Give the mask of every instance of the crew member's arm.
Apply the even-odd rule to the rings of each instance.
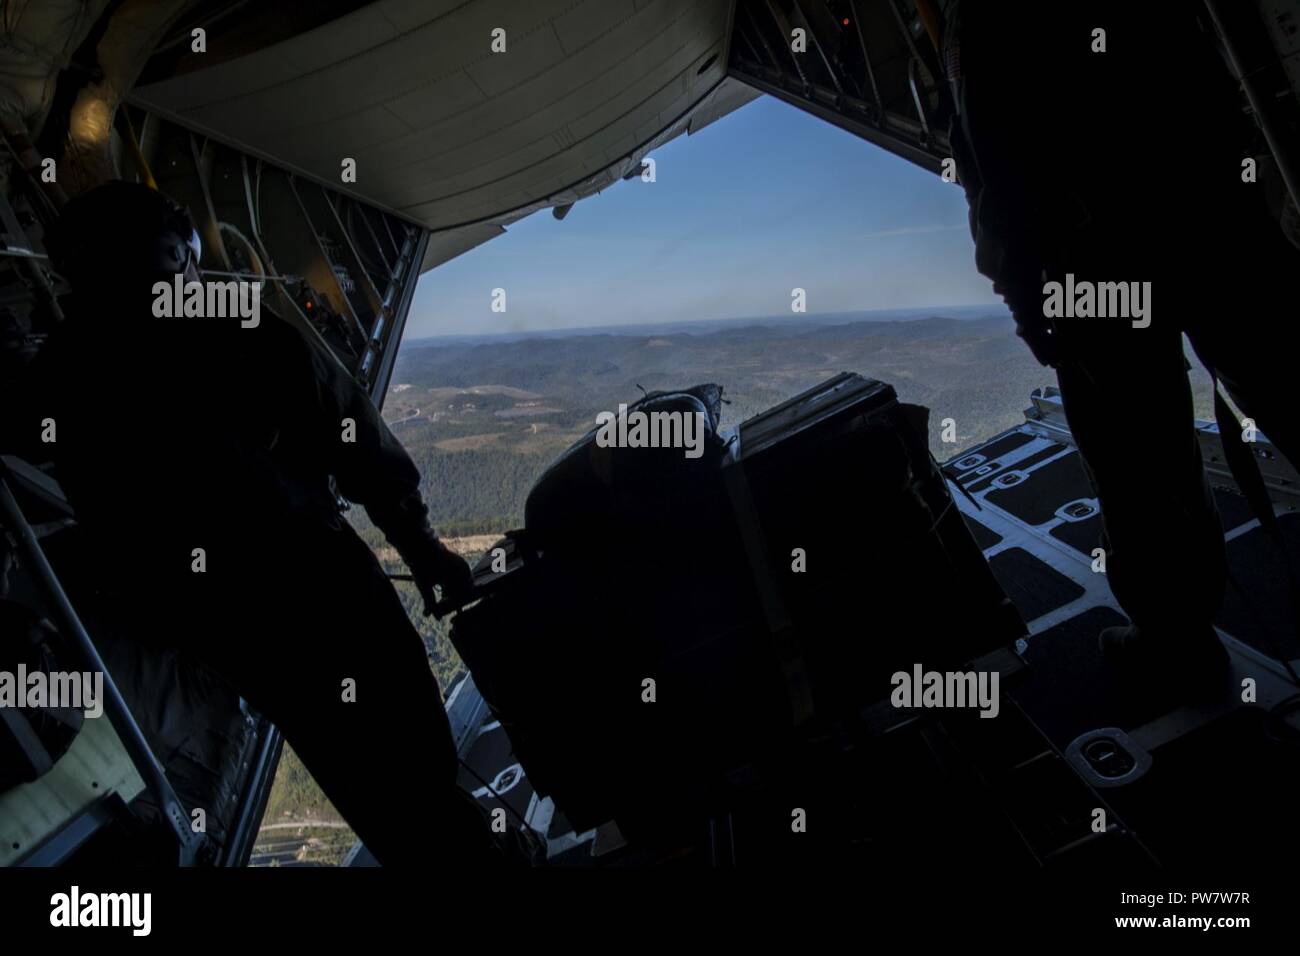
[[[1018,331],[1042,363],[1051,362],[1054,349],[1042,315],[1042,271],[1051,271],[1059,257],[1053,220],[1061,218],[1061,201],[1068,193],[1067,176],[1054,181],[1061,145],[1044,86],[1052,82],[1043,74],[1046,46],[1058,31],[1040,23],[1031,46],[1024,42],[1025,31],[1006,29],[1015,12],[977,0],[962,0],[950,25],[948,58],[959,70],[957,89],[959,120],[954,124],[953,146],[960,178],[970,204],[970,221],[978,271],[993,281],[995,292],[1004,298],[1015,317]]]
[[[434,585],[442,589],[444,599],[461,597],[473,587],[469,565],[439,540],[429,522],[428,511],[420,492],[420,474],[408,454],[383,421],[371,399],[333,356],[294,329],[310,354],[313,380],[327,462],[343,496],[361,505],[408,565],[426,602],[427,613],[435,602]]]

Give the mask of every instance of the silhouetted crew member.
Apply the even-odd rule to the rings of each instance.
[[[943,55],[959,113],[951,131],[958,172],[970,202],[977,266],[1012,308],[1019,331],[1041,362],[1055,366],[1071,431],[1088,466],[1104,513],[1108,583],[1135,626],[1104,630],[1101,649],[1128,674],[1155,674],[1193,688],[1211,687],[1226,664],[1226,653],[1211,626],[1224,594],[1226,568],[1223,536],[1195,437],[1182,333],[1246,413],[1292,462],[1300,462],[1294,395],[1293,306],[1297,256],[1267,212],[1261,187],[1242,182],[1242,160],[1251,155],[1252,128],[1242,117],[1241,98],[1198,4],[1110,2],[1083,4],[961,0],[949,12]],[[1086,282],[1151,282],[1150,326],[1138,329],[1124,318],[1045,318],[1045,284],[1069,275]]]
[[[42,358],[46,413],[57,420],[57,473],[95,550],[104,596],[138,638],[181,646],[201,658],[276,723],[325,793],[382,863],[413,862],[484,850],[492,840],[480,812],[456,786],[457,762],[446,715],[422,642],[374,555],[341,518],[328,480],[365,509],[410,567],[429,605],[437,587],[459,593],[471,587],[469,567],[434,536],[419,490],[419,473],[363,391],[327,351],[264,308],[255,327],[239,318],[156,318],[154,284],[180,273],[197,282],[197,238],[187,215],[169,199],[142,186],[114,181],[69,202],[50,241],[55,263],[73,286],[76,300]]]

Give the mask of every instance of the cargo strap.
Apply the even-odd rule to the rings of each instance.
[[[733,448],[733,460],[723,467],[724,480],[760,599],[772,642],[786,685],[793,723],[797,727],[812,717],[813,707],[811,688],[801,646],[790,616],[780,595],[779,586],[769,561],[766,541],[743,466],[739,460],[739,448],[737,443]]]
[[[1211,373],[1214,395],[1214,409],[1222,446],[1229,469],[1256,517],[1269,537],[1277,541],[1280,535],[1280,529],[1271,499],[1255,456],[1246,446],[1244,441],[1234,438],[1241,433],[1241,424],[1229,407],[1222,393],[1217,374]]]
[[[1300,584],[1297,580],[1296,570],[1257,459],[1240,436],[1241,425],[1224,398],[1216,370],[1209,367],[1214,394],[1214,405],[1221,443],[1230,472],[1258,520],[1265,535],[1278,550],[1286,576],[1288,593],[1296,636],[1300,640]],[[1295,683],[1300,684],[1283,648],[1275,647],[1275,651]]]

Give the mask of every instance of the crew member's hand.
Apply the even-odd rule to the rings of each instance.
[[[434,614],[434,607],[439,603],[459,602],[473,591],[473,579],[469,564],[437,538],[429,538],[419,546],[402,555],[425,602],[424,613],[428,615]],[[434,588],[441,589],[441,602]]]

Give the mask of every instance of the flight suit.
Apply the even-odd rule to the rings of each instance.
[[[329,477],[347,499],[360,503],[420,578],[443,559],[420,496],[418,471],[363,391],[328,352],[264,308],[257,327],[242,327],[238,319],[154,318],[133,283],[86,302],[83,292],[39,359],[39,414],[57,421],[56,471],[88,539],[104,606],[115,627],[142,641],[180,648],[204,661],[277,726],[332,802],[383,865],[489,858],[492,839],[481,813],[455,784],[458,766],[447,717],[422,641],[372,551],[340,516]]]
[[[1193,4],[960,2],[949,9],[943,56],[958,112],[951,131],[959,179],[967,194],[978,268],[1010,306],[1021,334],[1040,361],[1056,368],[1067,419],[1099,495],[1105,530],[1108,580],[1117,599],[1139,629],[1161,641],[1208,640],[1227,580],[1223,537],[1196,441],[1183,335],[1244,411],[1291,462],[1300,462],[1292,387],[1294,287],[1297,256],[1267,212],[1262,189],[1241,176],[1254,137],[1237,86]],[[1142,329],[1124,318],[1045,318],[1044,286],[1069,275],[1079,282],[1151,282],[1151,323]]]

